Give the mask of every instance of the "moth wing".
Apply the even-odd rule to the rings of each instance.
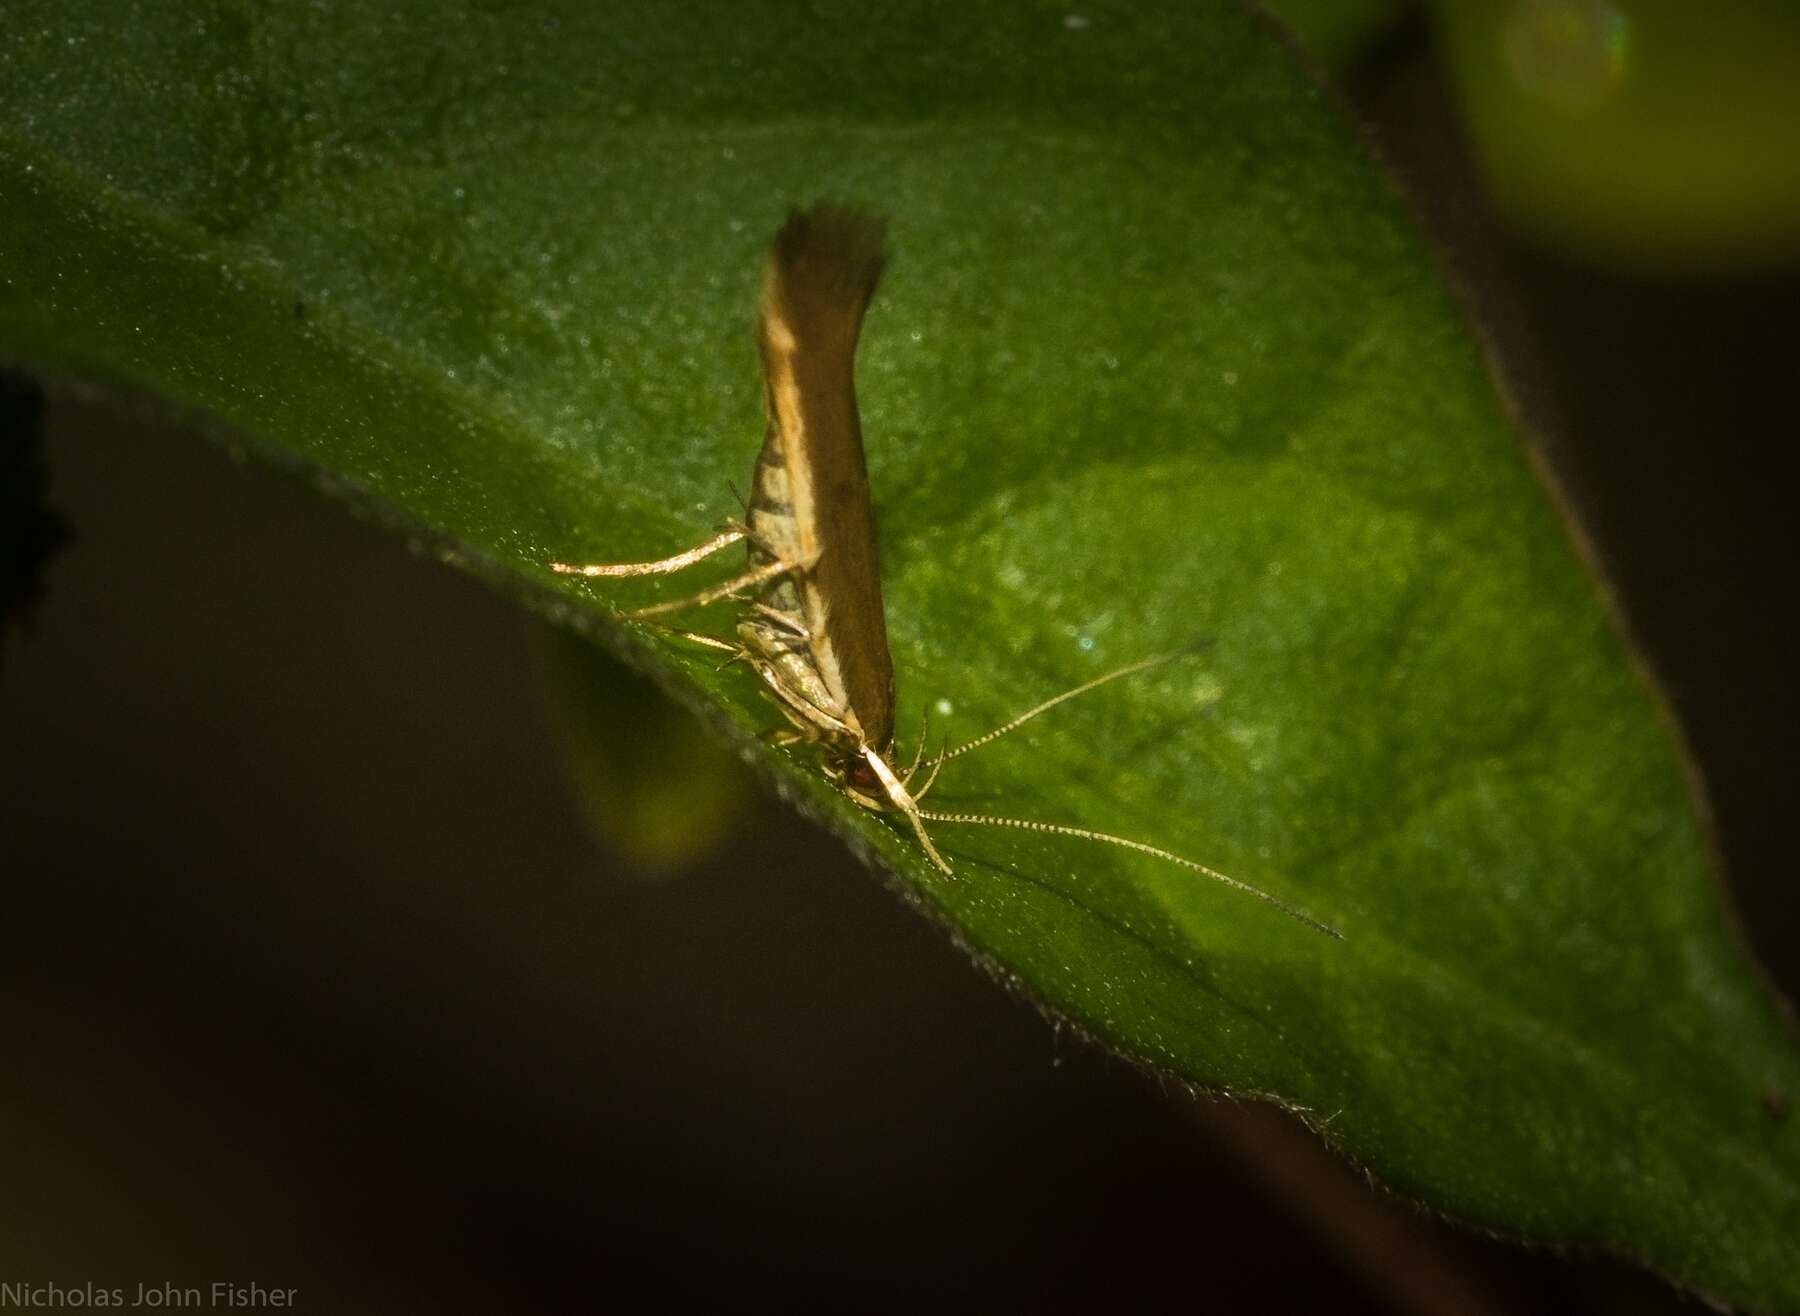
[[[886,629],[873,517],[854,384],[854,358],[862,321],[885,264],[882,220],[851,208],[822,204],[792,213],[772,244],[765,270],[758,334],[769,398],[770,428],[763,460],[778,456],[786,472],[795,550],[806,568],[797,579],[815,661],[825,682],[855,716],[868,743],[882,753],[891,745],[893,728],[893,670]]]

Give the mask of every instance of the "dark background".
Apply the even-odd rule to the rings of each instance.
[[[0,955],[0,1277],[108,1286],[228,1280],[298,1288],[302,1311],[531,1311],[597,1307],[632,1293],[742,1304],[760,1297],[900,1306],[933,1299],[1095,1307],[1158,1303],[1385,1312],[1697,1311],[1622,1263],[1530,1252],[1474,1238],[1379,1196],[1296,1124],[1270,1110],[1194,1099],[1056,1032],[881,890],[836,844],[771,803],[760,802],[719,854],[659,883],[634,874],[591,837],[558,755],[544,635],[519,609],[310,493],[153,420],[62,397],[48,416],[49,499],[75,531],[28,633],[8,639],[0,681],[0,839],[7,905]],[[1709,788],[1732,892],[1755,950],[1788,995],[1800,984],[1800,906],[1791,896],[1793,787],[1788,448],[1800,434],[1793,384],[1800,278],[1667,287],[1580,272],[1506,240],[1483,209],[1428,42],[1415,27],[1360,70],[1351,92],[1431,229],[1604,561],[1641,649],[1664,680]]]

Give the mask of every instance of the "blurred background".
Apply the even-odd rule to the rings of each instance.
[[[1456,1230],[1382,1196],[1280,1113],[1185,1095],[1065,1035],[986,977],[827,838],[770,801],[657,696],[487,591],[311,493],[145,413],[58,395],[45,412],[47,500],[71,534],[0,662],[0,862],[8,880],[0,1001],[1,1276],[108,1285],[233,1282],[297,1288],[301,1311],[585,1309],[646,1291],[665,1301],[1003,1302],[1012,1307],[1313,1307],[1372,1312],[1655,1312],[1698,1308],[1619,1262],[1524,1251]],[[1796,716],[1787,589],[1800,258],[1800,26],[1790,6],[1482,0],[1429,15],[1392,3],[1282,6],[1400,179],[1616,589],[1630,630],[1671,697],[1714,808],[1727,879],[1750,942],[1783,992],[1800,987],[1800,907],[1791,888]],[[609,748],[584,726],[643,718]]]

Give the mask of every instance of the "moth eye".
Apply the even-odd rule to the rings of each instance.
[[[849,763],[844,770],[844,778],[853,787],[863,790],[872,790],[879,784],[877,776],[865,760],[857,759]]]

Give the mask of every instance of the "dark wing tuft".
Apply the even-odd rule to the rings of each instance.
[[[819,345],[854,349],[864,314],[880,280],[885,263],[885,219],[848,205],[821,202],[792,211],[771,245],[765,290],[771,309],[804,341],[819,334]]]

